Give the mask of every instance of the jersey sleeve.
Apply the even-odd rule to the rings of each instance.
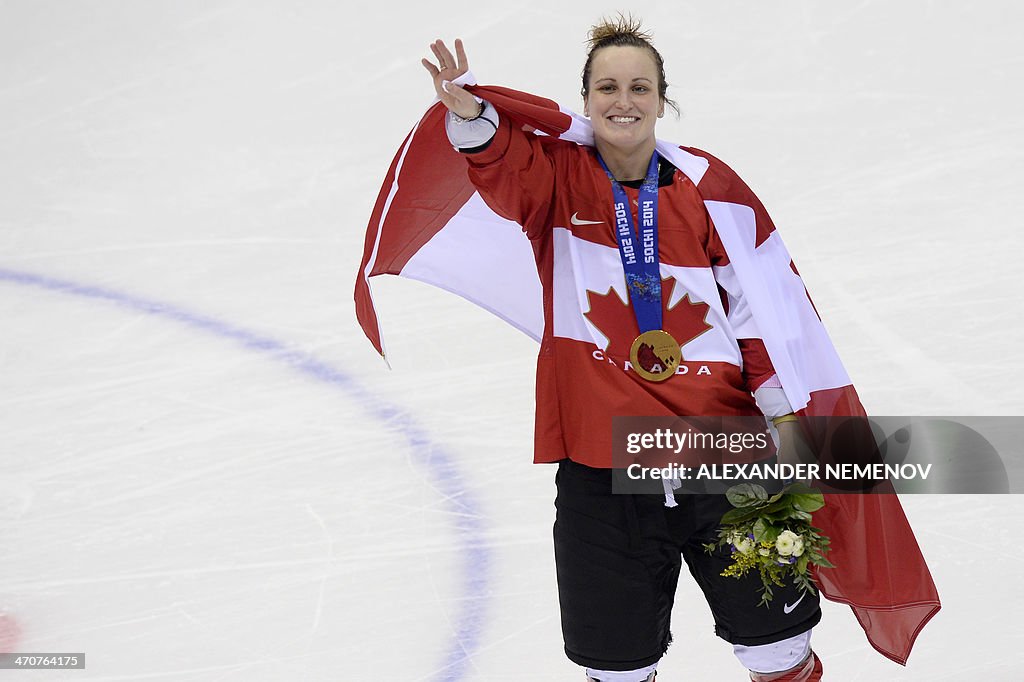
[[[495,133],[500,120],[500,116],[492,104],[483,100],[478,100],[483,107],[478,116],[470,119],[464,119],[449,111],[445,118],[445,126],[447,135],[452,146],[458,151],[465,153],[472,153],[483,149],[489,144]]]
[[[525,131],[511,123],[507,116],[500,116],[496,130],[488,143],[471,149],[460,149],[469,166],[468,173],[469,179],[490,208],[502,217],[520,224],[530,239],[535,239],[550,230],[555,182],[554,162],[547,152],[542,137]]]

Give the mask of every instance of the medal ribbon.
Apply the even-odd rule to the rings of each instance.
[[[598,160],[611,181],[613,194],[613,205],[616,223],[615,233],[624,270],[628,294],[641,333],[662,328],[662,298],[659,262],[657,225],[658,189],[658,155],[655,151],[651,158],[645,178],[639,190],[638,213],[640,228],[638,235],[634,228],[634,222],[627,194],[598,154]]]

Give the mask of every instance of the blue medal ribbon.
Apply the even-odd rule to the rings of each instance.
[[[627,194],[598,154],[598,160],[611,181],[613,194],[613,205],[616,223],[615,232],[623,265],[628,294],[641,333],[662,328],[662,296],[659,263],[657,222],[658,194],[658,155],[656,151],[651,158],[645,178],[639,190],[638,213],[640,231],[636,232]]]

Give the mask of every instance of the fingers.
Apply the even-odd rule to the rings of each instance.
[[[468,61],[463,43],[458,37],[455,41],[455,45],[457,58],[457,66],[460,72],[465,72],[469,70]]]
[[[430,44],[430,48],[435,57],[438,61],[438,67],[441,72],[447,68],[442,50],[441,49],[443,45],[442,40],[438,40]]]
[[[430,44],[430,48],[435,57],[438,61],[438,68],[440,72],[445,72],[451,70],[454,75],[449,77],[446,73],[445,78],[449,80],[468,71],[468,61],[463,44],[461,39],[456,39],[455,44],[457,56],[453,56],[449,49],[442,40],[439,39]]]
[[[468,59],[461,39],[455,39],[456,56],[455,57],[441,39],[431,42],[429,47],[438,63],[436,67],[428,58],[421,59],[421,63],[432,77],[438,97],[449,109],[460,115],[465,114],[467,118],[476,114],[478,105],[473,95],[456,84],[451,82],[468,71]]]
[[[451,111],[464,118],[470,118],[475,116],[479,111],[479,106],[475,97],[468,91],[459,85],[452,82],[447,82],[444,87],[446,95],[441,99]]]
[[[458,68],[456,60],[448,48],[442,40],[438,40],[437,43],[440,56],[446,68],[454,69]]]
[[[442,84],[442,86],[449,95],[457,102],[465,105],[469,100],[473,101],[475,106],[475,100],[471,94],[459,85],[450,81]]]

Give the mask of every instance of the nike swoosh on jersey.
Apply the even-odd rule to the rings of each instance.
[[[784,613],[787,614],[791,613],[802,601],[805,596],[806,596],[806,592],[801,595],[801,596],[795,603],[791,605],[787,603],[784,606]]]
[[[587,225],[601,224],[605,221],[595,221],[585,220],[578,218],[578,212],[571,215],[571,223],[578,226]]]

